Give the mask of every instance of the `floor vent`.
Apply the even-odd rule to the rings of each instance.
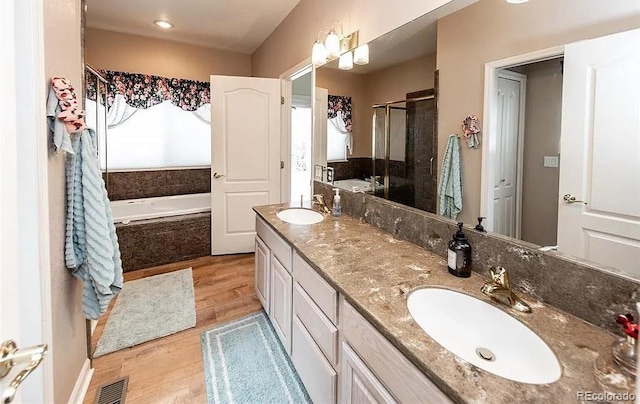
[[[119,379],[111,382],[106,383],[100,386],[97,391],[95,404],[125,404],[125,399],[129,376],[124,377]]]

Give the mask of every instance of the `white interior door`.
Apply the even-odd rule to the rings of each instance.
[[[211,76],[212,132],[212,254],[216,255],[249,252],[253,251],[255,232],[255,216],[252,210],[253,206],[277,203],[280,201],[280,79],[272,79],[223,76]]]
[[[560,189],[558,236],[558,250],[622,270],[629,275],[640,280],[640,74],[640,29],[567,45],[565,52],[561,144]],[[578,202],[568,203],[563,200],[564,194],[573,195]]]
[[[519,211],[518,185],[519,140],[522,128],[521,109],[522,85],[523,75],[507,72],[499,72],[497,83],[497,127],[495,139],[496,151],[496,158],[494,162],[493,195],[493,231],[511,237],[518,237]]]
[[[314,108],[313,137],[313,165],[321,165],[325,167],[327,166],[327,119],[328,97],[328,89],[316,87],[315,90]],[[315,172],[312,170],[312,180],[315,179]]]
[[[45,112],[46,85],[42,69],[44,65],[44,51],[41,43],[42,17],[42,2],[22,0],[9,0],[0,3],[0,48],[3,52],[4,61],[0,66],[5,94],[0,99],[0,119],[3,123],[0,136],[0,345],[12,339],[20,350],[46,342],[50,344],[51,329],[47,309],[50,302],[45,300],[43,295],[47,295],[49,285],[43,278],[49,275],[48,260],[40,259],[49,252],[41,246],[48,242],[49,232],[45,218],[47,209],[46,164],[48,141]],[[53,388],[52,359],[51,354],[40,367],[26,378],[17,390],[13,402],[52,402]],[[5,377],[0,378],[0,401],[4,402],[10,384],[29,362],[19,361]]]

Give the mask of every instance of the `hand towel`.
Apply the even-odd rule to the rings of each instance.
[[[87,128],[71,140],[74,154],[67,154],[66,169],[67,195],[67,213],[65,251],[66,266],[71,269],[74,276],[83,281],[83,311],[86,318],[96,320],[105,312],[111,299],[116,296],[123,286],[123,272],[118,242],[109,201],[99,165],[95,144],[95,132]]]
[[[463,206],[462,196],[463,192],[462,170],[459,140],[458,135],[452,134],[449,137],[443,159],[438,192],[440,199],[440,215],[456,219]]]

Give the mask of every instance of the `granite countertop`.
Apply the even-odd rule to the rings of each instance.
[[[445,259],[418,246],[396,238],[374,227],[344,214],[338,218],[328,216],[320,223],[308,226],[288,224],[277,218],[276,213],[288,205],[281,204],[255,207],[257,214],[272,226],[304,258],[395,346],[430,379],[455,402],[468,403],[523,403],[576,402],[578,391],[599,392],[605,391],[594,378],[596,357],[611,363],[611,346],[617,336],[524,294],[517,294],[532,307],[532,313],[521,313],[504,306],[494,304],[534,330],[553,350],[562,365],[562,376],[556,383],[541,385],[526,384],[505,379],[478,368],[452,354],[427,335],[412,318],[406,306],[407,294],[414,289],[429,286],[443,287],[466,293],[489,303],[488,298],[480,293],[480,288],[487,279],[475,273],[469,278],[457,278],[448,273]]]

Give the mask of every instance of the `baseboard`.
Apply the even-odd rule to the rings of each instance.
[[[90,365],[90,360],[87,358],[85,361],[76,381],[75,385],[68,402],[70,404],[83,404],[94,370]]]

